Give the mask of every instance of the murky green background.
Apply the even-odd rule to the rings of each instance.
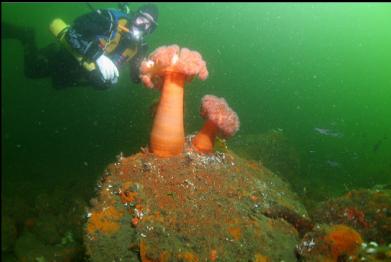
[[[199,51],[207,62],[210,75],[206,82],[196,80],[186,87],[185,110],[186,133],[194,133],[203,125],[198,113],[201,96],[208,94],[225,97],[241,119],[241,129],[230,143],[238,145],[248,134],[260,134],[274,129],[282,133],[296,149],[300,159],[300,170],[292,181],[297,192],[323,192],[320,198],[334,196],[357,187],[369,187],[391,183],[391,5],[386,3],[335,4],[287,3],[159,3],[160,15],[158,29],[148,39],[151,51],[162,45],[175,44]],[[97,91],[87,87],[55,90],[48,79],[26,79],[23,74],[23,47],[17,40],[2,40],[2,198],[9,200],[16,196],[32,204],[37,195],[58,188],[65,190],[72,196],[79,196],[88,200],[94,193],[95,180],[100,176],[106,165],[114,161],[120,152],[131,155],[147,144],[152,120],[149,106],[159,94],[130,82],[126,68],[122,72],[119,86],[107,91]],[[2,4],[2,20],[35,28],[39,48],[55,41],[47,28],[52,19],[59,17],[68,22],[90,10],[85,3],[73,3]],[[342,135],[338,137],[319,134],[314,128],[327,128]],[[116,7],[114,3],[107,4],[95,3],[95,7]],[[141,4],[132,2],[129,7],[136,9]]]

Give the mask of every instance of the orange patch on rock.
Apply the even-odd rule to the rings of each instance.
[[[118,223],[120,219],[123,215],[123,213],[117,210],[117,209],[113,207],[109,207],[99,211],[95,212],[91,214],[91,216],[88,221],[87,228],[87,232],[90,234],[95,233],[95,231],[101,231],[99,232],[110,234],[115,232],[119,229],[119,225]]]
[[[258,163],[254,161],[249,161],[248,164],[249,167],[257,171],[261,170],[261,169]]]
[[[123,204],[127,203],[131,203],[135,202],[137,194],[137,192],[124,191],[119,194],[121,199],[121,201]]]
[[[333,260],[337,261],[338,257],[345,255],[354,255],[357,251],[363,241],[360,234],[356,231],[348,226],[342,225],[336,225],[331,228],[329,233],[325,236],[325,240],[331,247],[331,255]]]
[[[258,200],[257,196],[253,195],[252,196],[251,194],[250,199],[255,202],[256,201]]]
[[[218,256],[217,255],[217,250],[216,249],[212,249],[210,252],[210,253],[209,257],[211,261],[216,261]]]
[[[199,260],[198,256],[197,256],[191,252],[181,252],[183,253],[179,253],[177,257],[179,257],[177,258],[181,260],[179,261],[190,262],[199,262]]]
[[[170,260],[170,253],[168,251],[164,251],[160,254],[159,261],[160,262],[169,262]]]
[[[235,227],[229,227],[228,230],[230,234],[235,240],[239,240],[241,237],[241,230],[239,226]]]
[[[140,248],[140,253],[141,261],[144,262],[153,262],[153,260],[151,260],[151,259],[147,257],[147,247],[145,241],[141,240],[139,248]]]
[[[264,256],[260,254],[256,254],[255,257],[255,258],[254,262],[268,262],[270,261],[267,256]]]
[[[133,217],[131,221],[133,226],[137,226],[140,221],[140,219],[136,217],[134,217],[134,219]]]

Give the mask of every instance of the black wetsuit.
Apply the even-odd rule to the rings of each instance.
[[[77,60],[59,43],[53,43],[42,49],[37,48],[34,36],[26,28],[22,28],[2,23],[2,38],[16,38],[21,40],[24,47],[25,75],[30,78],[36,78],[51,77],[53,83],[53,87],[60,89],[73,86],[90,85],[97,89],[104,90],[113,85],[104,81],[98,69],[90,72],[83,68]],[[99,41],[97,36],[110,36],[110,30],[111,18],[107,10],[102,10],[101,14],[94,12],[89,13],[76,19],[73,25],[67,32],[66,38],[70,46],[89,60],[94,61],[105,51],[99,46]],[[136,42],[130,38],[122,37],[120,42],[117,47],[108,57],[118,57],[118,53],[128,46],[137,46],[138,51],[130,61],[130,75],[132,82],[139,83],[139,66],[147,51],[147,44],[143,41]],[[117,65],[118,69],[124,64],[119,61],[113,61]]]

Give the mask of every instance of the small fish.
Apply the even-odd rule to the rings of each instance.
[[[351,159],[355,160],[359,159],[359,155],[355,152],[353,152]]]
[[[327,160],[326,163],[331,167],[335,168],[340,166],[340,165],[337,161],[331,160]]]
[[[334,137],[342,137],[342,134],[341,133],[330,130],[331,129],[321,128],[315,127],[314,130],[315,131],[322,135]]]

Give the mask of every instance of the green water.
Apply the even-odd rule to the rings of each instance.
[[[159,3],[159,27],[147,40],[151,51],[162,45],[175,44],[199,51],[206,61],[210,75],[205,82],[196,80],[185,88],[185,123],[186,133],[195,133],[203,123],[198,114],[201,96],[211,94],[224,97],[241,118],[241,129],[232,140],[236,142],[249,134],[259,134],[272,129],[280,129],[299,153],[301,165],[300,172],[292,182],[297,192],[322,190],[326,196],[336,196],[351,189],[391,183],[391,5],[386,3],[335,4],[331,3],[312,4],[308,3],[224,3]],[[89,87],[55,90],[48,79],[27,79],[23,73],[23,47],[17,40],[2,40],[2,200],[11,202],[14,197],[32,204],[37,195],[59,188],[87,200],[94,194],[95,181],[100,176],[106,165],[115,161],[118,154],[131,155],[147,144],[152,121],[149,107],[158,93],[131,83],[125,69],[121,74],[119,86],[107,91],[97,91]],[[2,20],[35,28],[38,46],[43,47],[54,40],[48,29],[49,23],[58,16],[69,22],[90,10],[84,3],[60,4],[11,4],[2,4]],[[338,137],[320,134],[314,128],[325,128],[340,133]],[[100,8],[115,6],[101,3],[93,5]],[[129,6],[135,10],[140,4],[133,3]]]

